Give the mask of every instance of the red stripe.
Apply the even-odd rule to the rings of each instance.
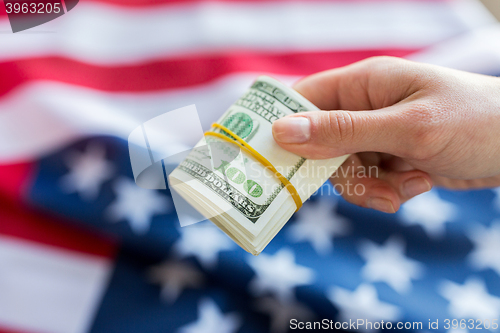
[[[79,3],[87,2],[90,3],[100,3],[120,7],[130,7],[137,8],[144,7],[169,6],[192,5],[197,5],[207,3],[251,3],[255,4],[274,3],[309,3],[313,2],[317,3],[336,2],[352,3],[355,1],[361,6],[365,3],[373,2],[377,3],[398,2],[417,2],[436,3],[451,2],[455,0],[80,0]],[[7,19],[7,14],[3,1],[0,1],[0,19]]]
[[[7,328],[1,326],[1,322],[0,324],[0,333],[33,333],[35,332],[31,332],[15,330]]]
[[[92,255],[109,258],[114,257],[117,248],[116,242],[99,234],[71,225],[56,218],[46,216],[38,212],[31,211],[27,208],[16,204],[0,200],[0,234],[22,239],[69,250]]]
[[[168,5],[176,6],[181,5],[192,5],[208,3],[252,3],[256,4],[271,3],[309,3],[313,2],[317,3],[336,2],[340,2],[351,3],[355,1],[361,6],[365,3],[370,2],[390,2],[386,0],[79,0],[79,3],[87,2],[90,3],[100,3],[118,6],[133,7],[169,6]],[[398,2],[404,1],[405,2],[449,2],[453,0],[398,0]],[[3,2],[4,1],[0,1],[0,17],[7,16]]]
[[[388,49],[386,50],[370,50],[354,51],[275,53],[268,54],[252,52],[233,52],[220,55],[190,56],[174,59],[156,61],[143,64],[126,66],[103,66],[89,64],[66,58],[52,57],[26,59],[0,63],[0,84],[0,96],[4,95],[20,85],[37,80],[49,80],[67,83],[107,91],[115,91],[138,92],[187,87],[205,83],[225,75],[238,72],[254,72],[290,75],[306,75],[332,68],[343,66],[372,56],[387,55],[402,57],[416,51],[415,49]]]
[[[35,163],[21,163],[23,164],[0,165],[0,193],[4,196],[12,199],[18,201],[23,198],[31,180],[35,166]]]
[[[0,19],[6,19],[7,17],[6,8],[4,2],[5,1],[0,1]]]
[[[258,4],[267,3],[309,3],[314,2],[318,3],[335,2],[340,2],[351,3],[355,1],[361,5],[368,2],[388,2],[383,0],[311,0],[246,0],[216,0],[218,1],[210,0],[80,0],[80,2],[92,2],[105,3],[120,6],[129,6],[138,7],[164,5],[190,5],[206,3],[254,3]],[[403,1],[410,2],[445,2],[451,0],[398,0],[399,2]]]

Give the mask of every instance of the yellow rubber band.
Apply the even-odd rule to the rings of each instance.
[[[212,126],[220,129],[228,134],[234,138],[233,140],[223,134],[211,131],[205,132],[205,136],[214,136],[224,140],[238,145],[242,148],[246,149],[252,156],[266,167],[273,171],[276,176],[282,183],[291,195],[297,207],[296,212],[302,207],[302,201],[296,189],[291,182],[280,173],[277,170],[268,160],[253,148],[245,141],[233,132],[224,126],[217,123],[213,123]]]

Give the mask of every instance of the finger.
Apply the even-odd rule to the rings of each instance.
[[[400,202],[403,203],[416,196],[422,194],[431,190],[433,182],[432,181],[430,175],[425,172],[418,170],[400,172],[396,171],[382,172],[379,178],[389,184],[397,192]]]
[[[360,206],[377,210],[388,213],[394,213],[399,209],[401,204],[418,195],[428,191],[432,188],[432,182],[428,174],[419,170],[414,170],[406,172],[397,172],[393,171],[387,172],[375,166],[368,166],[363,164],[358,155],[351,155],[342,166],[330,179],[336,191],[344,197],[347,201]]]
[[[272,128],[275,141],[284,149],[303,157],[314,159],[323,159],[361,152],[370,151],[383,152],[398,156],[412,158],[415,152],[415,147],[418,143],[416,139],[411,136],[415,125],[407,119],[405,110],[412,107],[408,105],[396,105],[381,110],[373,111],[312,111],[288,116],[275,121]],[[419,150],[426,148],[421,146]]]
[[[500,186],[500,176],[486,178],[474,179],[470,180],[460,179],[454,179],[435,175],[431,175],[431,178],[434,184],[437,186],[443,187],[456,190],[481,189],[497,187]]]
[[[365,168],[357,155],[351,155],[330,179],[335,189],[346,201],[362,207],[375,209],[387,213],[394,213],[399,209],[400,203],[399,197],[397,191],[387,182],[372,176],[369,172],[363,173],[359,171]]]
[[[347,66],[314,74],[301,80],[294,85],[295,89],[319,108],[323,110],[348,110],[352,111],[378,109],[392,105],[409,96],[421,87],[419,78],[424,76],[421,64],[393,57],[373,57]]]
[[[401,158],[387,154],[380,154],[383,155],[381,165],[384,169],[387,169],[393,171],[409,171],[414,170],[416,169],[407,162]]]

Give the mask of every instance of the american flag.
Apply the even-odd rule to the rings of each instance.
[[[268,74],[290,83],[305,75],[379,55],[399,56],[494,75],[500,74],[500,29],[485,9],[475,0],[300,0],[185,0],[82,0],[71,12],[39,27],[12,35],[5,11],[0,4],[0,333],[7,333],[248,332],[285,332],[296,325],[331,320],[345,330],[354,330],[341,324],[359,320],[375,323],[354,328],[360,331],[376,331],[376,322],[423,324],[409,330],[433,331],[428,322],[439,322],[438,331],[468,331],[471,325],[453,325],[452,319],[479,319],[493,331],[493,320],[500,317],[500,189],[458,192],[437,189],[409,201],[397,214],[389,215],[355,207],[333,194],[314,195],[257,258],[247,254],[209,222],[180,228],[169,191],[142,190],[133,181],[126,139],[135,126],[160,114],[195,103],[205,130],[241,95],[257,75]]]

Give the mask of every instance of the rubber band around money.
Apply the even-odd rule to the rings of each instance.
[[[297,208],[296,211],[298,211],[302,206],[302,201],[296,189],[290,181],[286,178],[263,156],[240,137],[226,127],[222,125],[217,123],[213,123],[212,126],[221,130],[225,132],[235,139],[233,140],[226,136],[221,133],[210,131],[205,132],[204,136],[213,136],[238,145],[243,148],[248,152],[258,161],[273,172],[290,194],[295,203]]]

